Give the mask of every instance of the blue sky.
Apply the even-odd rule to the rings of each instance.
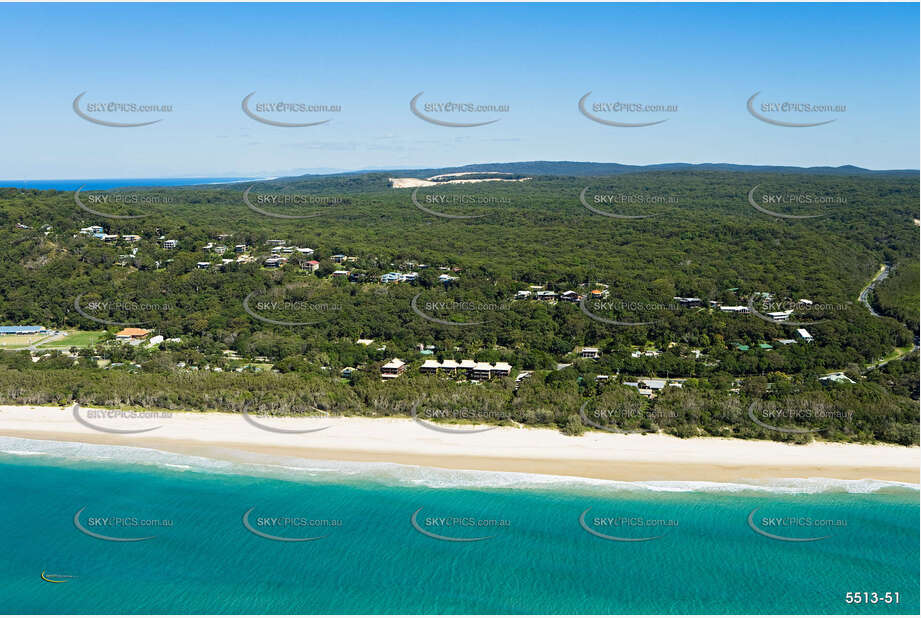
[[[0,179],[274,175],[326,168],[431,167],[494,161],[576,160],[630,163],[697,162],[803,165],[857,165],[874,169],[919,168],[919,8],[917,4],[636,5],[476,4],[183,4],[0,4],[0,76],[5,87],[0,102]],[[158,125],[115,129],[83,120],[72,111],[72,99],[86,90],[83,103],[114,101],[173,105],[172,113],[96,115],[127,122],[164,118]],[[284,121],[334,119],[314,127],[284,128],[262,124],[242,114],[241,99],[255,90],[253,103],[277,101],[342,105],[339,113],[262,115]],[[502,118],[491,126],[451,128],[425,122],[410,113],[409,100],[422,90],[422,102],[452,101],[509,106],[509,112],[486,114],[430,114],[444,120],[464,122]],[[761,90],[760,102],[805,102],[847,106],[843,113],[773,114],[778,119],[803,122],[837,119],[828,125],[806,128],[780,127],[757,120],[746,111],[746,99]],[[590,101],[675,105],[677,112],[600,114],[614,121],[638,122],[668,118],[666,123],[642,128],[609,127],[581,115],[576,103],[590,90]]]

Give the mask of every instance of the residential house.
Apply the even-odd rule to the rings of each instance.
[[[775,322],[782,322],[787,320],[792,315],[793,311],[788,309],[787,311],[767,312],[766,315],[771,318]]]
[[[747,314],[751,313],[749,307],[744,305],[734,306],[722,306],[722,305],[718,307],[720,311],[731,313]]]
[[[406,364],[398,358],[393,358],[393,359],[381,367],[381,379],[392,379],[404,374]]]
[[[441,368],[441,364],[438,360],[430,359],[425,361],[419,369],[420,373],[435,374]]]
[[[693,297],[676,297],[678,296],[672,298],[681,306],[684,307],[697,307],[701,306],[702,302],[701,298]]]
[[[491,372],[491,377],[497,377],[495,376],[505,377],[510,375],[512,369],[511,365],[505,362],[498,362],[493,365]]]
[[[330,259],[335,263],[338,264],[344,263],[347,257],[347,256],[343,254],[334,254],[336,255],[332,255]]]
[[[601,354],[598,348],[590,347],[584,347],[579,350],[579,356],[582,358],[587,358],[596,359],[600,358]]]
[[[278,268],[282,266],[287,263],[287,258],[277,256],[273,256],[266,259],[263,264],[265,268]]]
[[[567,290],[560,295],[560,299],[565,301],[577,303],[581,301],[582,297],[576,292],[571,290]]]
[[[653,391],[659,391],[664,389],[668,385],[668,381],[664,379],[657,379],[646,378],[639,380],[640,387],[644,387],[649,389]]]
[[[624,386],[631,386],[637,389],[640,395],[644,396],[650,399],[654,397],[661,391],[668,386],[677,387],[681,388],[682,384],[664,379],[646,378],[641,378],[634,382],[624,382]]]
[[[810,333],[806,329],[800,328],[796,330],[797,334],[804,342],[809,343],[813,342],[814,340]]]
[[[196,263],[196,265],[198,269],[206,270],[210,268],[211,264],[210,262],[205,261],[201,261]]]
[[[281,239],[270,239],[266,241],[266,245],[269,246],[282,246],[286,245],[286,241]]]
[[[247,244],[236,244],[234,248],[235,253],[241,254],[246,252],[247,248]]]
[[[410,282],[417,280],[418,276],[417,272],[406,273],[396,272],[390,272],[380,277],[380,283],[387,283]]]
[[[483,381],[498,377],[502,377],[511,375],[512,366],[504,362],[498,362],[494,364],[483,362],[476,362],[472,360],[463,360],[459,362],[449,359],[442,362],[432,359],[425,361],[420,368],[421,373],[434,374],[440,371],[446,372],[452,375],[464,375],[470,379]]]
[[[132,234],[126,234],[121,236],[121,239],[126,242],[132,243],[133,242],[138,242],[142,239],[140,235]]]
[[[527,290],[520,290],[516,292],[515,299],[518,300],[528,299],[531,295],[531,291]]]
[[[171,250],[178,248],[178,240],[172,239],[162,240],[162,245],[163,249]]]
[[[489,380],[492,375],[493,366],[485,362],[477,362],[471,370],[469,375],[471,379],[478,380]]]
[[[315,260],[310,260],[306,262],[301,263],[302,269],[306,270],[312,273],[317,271],[319,267],[319,262]]]
[[[117,333],[115,335],[116,340],[124,341],[135,340],[140,340],[146,338],[150,333],[150,331],[145,329],[129,327],[123,329]]]

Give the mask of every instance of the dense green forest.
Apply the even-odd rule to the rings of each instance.
[[[404,414],[426,396],[459,405],[478,398],[521,422],[581,431],[579,408],[615,395],[640,397],[636,390],[619,384],[640,376],[688,379],[683,389],[670,388],[642,405],[642,415],[615,423],[618,428],[662,429],[680,435],[708,434],[792,439],[749,422],[746,402],[790,398],[850,410],[851,421],[833,421],[820,435],[830,439],[918,443],[917,352],[869,373],[865,368],[898,348],[910,349],[918,330],[918,183],[915,175],[781,173],[693,169],[596,176],[535,176],[528,181],[445,184],[414,190],[392,188],[386,173],[305,177],[256,183],[245,203],[242,186],[84,192],[80,201],[91,209],[132,219],[97,216],[76,204],[73,192],[0,189],[0,312],[3,324],[40,324],[53,328],[118,330],[125,324],[142,326],[171,340],[152,349],[105,343],[78,352],[78,359],[53,353],[33,364],[25,351],[0,355],[0,396],[3,400],[237,410],[248,402],[260,409],[299,414],[312,408],[354,414]],[[515,369],[536,372],[518,386],[511,378],[478,385],[417,374],[424,358],[509,362]],[[775,300],[758,310],[771,311],[806,298],[812,305],[797,304],[793,325],[719,311],[710,305],[748,305],[763,291]],[[282,268],[265,268],[270,239],[316,250],[312,256],[292,256]],[[873,303],[884,317],[874,317],[856,298],[883,262],[896,265],[874,292]],[[514,300],[528,286],[583,295],[583,303]],[[377,367],[396,355],[411,364],[405,376],[383,384]],[[109,234],[138,234],[140,242],[107,242],[78,232],[95,224]],[[235,373],[231,357],[269,362],[274,371]],[[773,216],[752,208],[747,195],[757,185],[757,199],[779,215],[821,215],[807,220]],[[414,283],[380,284],[380,276],[391,271],[419,273]],[[816,378],[842,369],[858,383],[827,385]],[[256,261],[222,265],[240,243]],[[574,352],[580,345],[600,348],[599,360],[580,360]],[[816,341],[783,345],[803,324]],[[209,243],[229,246],[223,257],[202,250]],[[350,382],[337,378],[343,367],[360,367]],[[677,305],[673,297],[697,297],[701,306]],[[101,357],[124,366],[102,370],[93,362]],[[118,193],[124,197],[117,205],[91,197]],[[163,249],[160,238],[180,241],[177,250]],[[301,267],[307,258],[320,262],[316,273]],[[337,253],[355,258],[339,265],[330,259]],[[351,271],[351,279],[329,276],[340,269]],[[532,172],[498,165],[494,171]],[[420,356],[419,345],[432,349],[433,356]],[[600,212],[649,218],[621,219]]]
[[[921,274],[918,261],[911,261],[907,260],[894,266],[890,274],[874,291],[874,304],[879,312],[885,315],[891,316],[910,327],[917,336],[919,331],[918,309],[921,304],[921,294],[919,294],[919,278]]]

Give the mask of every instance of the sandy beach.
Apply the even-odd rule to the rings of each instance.
[[[681,439],[664,435],[627,435],[591,432],[579,437],[564,436],[556,430],[501,427],[478,433],[444,433],[405,418],[290,418],[251,416],[252,424],[239,414],[174,412],[159,418],[128,417],[117,412],[80,409],[81,422],[74,418],[72,407],[0,406],[0,436],[45,440],[145,447],[171,452],[224,459],[247,461],[247,455],[268,455],[338,461],[385,462],[451,469],[523,472],[626,481],[703,481],[726,482],[788,478],[874,479],[918,484],[921,450],[917,447],[823,443],[801,445],[717,438]],[[92,424],[103,429],[144,433],[112,433],[92,428]],[[281,433],[277,431],[319,430],[308,433]],[[446,426],[468,432],[474,426]]]

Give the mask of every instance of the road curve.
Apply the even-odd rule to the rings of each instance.
[[[865,305],[874,317],[884,317],[877,313],[868,301],[868,294],[874,289],[876,285],[888,276],[891,268],[891,264],[883,264],[880,270],[877,274],[864,288],[861,292],[858,298],[859,302]]]
[[[879,283],[887,277],[891,269],[891,264],[883,264],[880,270],[877,274],[864,288],[861,292],[858,299],[861,303],[865,305],[872,315],[876,317],[885,317],[876,312],[869,302],[868,295],[875,287]],[[869,371],[880,368],[894,360],[900,360],[914,353],[919,347],[918,339],[914,338],[911,349],[893,359],[886,360],[870,364],[865,367],[864,371]]]

